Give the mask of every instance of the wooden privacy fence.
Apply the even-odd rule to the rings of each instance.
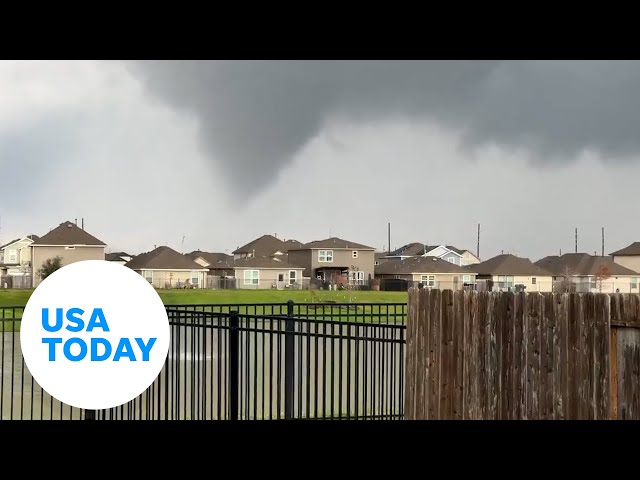
[[[412,289],[409,293],[407,330],[405,401],[405,419],[640,419],[640,296],[628,294],[475,292],[446,290]]]

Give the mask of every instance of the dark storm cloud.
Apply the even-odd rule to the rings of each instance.
[[[243,198],[248,199],[274,181],[278,171],[290,162],[294,154],[319,132],[327,119],[338,117],[357,122],[396,118],[417,118],[429,120],[462,133],[462,146],[469,148],[493,142],[505,147],[525,148],[541,163],[568,162],[587,148],[605,156],[621,159],[635,155],[640,149],[640,64],[636,62],[488,61],[204,61],[138,62],[131,68],[154,95],[173,108],[191,113],[199,122],[203,150],[220,164],[235,188],[242,188]]]

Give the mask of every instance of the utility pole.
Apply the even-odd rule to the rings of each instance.
[[[388,253],[391,253],[391,231],[390,222],[388,222],[388,243],[387,247],[388,249]]]
[[[578,230],[576,226],[575,231],[575,253],[578,253]]]
[[[480,259],[480,223],[478,223],[477,230],[477,258]]]
[[[602,228],[602,255],[604,258],[605,254],[605,230],[603,226]]]

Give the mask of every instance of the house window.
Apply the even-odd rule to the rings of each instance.
[[[17,250],[9,250],[9,257],[8,261],[11,262],[17,262]]]
[[[453,257],[448,257],[447,259],[450,263],[455,264],[455,258]]]
[[[421,278],[421,282],[424,286],[431,287],[435,287],[435,276],[433,275],[422,275]]]
[[[244,273],[244,284],[247,285],[253,285],[257,286],[259,283],[259,271],[257,270],[245,270]]]
[[[296,283],[297,281],[297,272],[294,270],[290,270],[289,273],[289,284],[292,285]]]
[[[532,285],[536,285],[537,280],[536,277],[532,277],[531,281]]]
[[[364,285],[364,281],[365,275],[363,271],[350,271],[349,274],[349,281],[350,285]]]
[[[66,245],[65,250],[70,250],[75,249],[75,246],[67,246]]]
[[[375,261],[374,264],[376,266],[380,265],[379,264],[379,261]]]
[[[198,272],[192,272],[191,279],[191,281],[192,285],[199,286],[199,277]]]
[[[352,258],[357,259],[358,257],[358,251],[352,251]]]
[[[471,276],[469,275],[463,275],[463,282],[464,284],[468,284],[471,283]]]
[[[150,283],[153,283],[153,272],[151,271],[144,271],[143,277]]]
[[[638,282],[638,278],[631,278],[631,288],[636,290]]]
[[[333,262],[333,251],[331,250],[319,250],[318,253],[318,261],[322,263],[328,263]]]
[[[285,274],[281,273],[279,274],[278,275],[278,282],[283,282],[284,280],[284,275]]]
[[[498,287],[501,289],[509,289],[513,287],[514,280],[513,276],[498,276]]]

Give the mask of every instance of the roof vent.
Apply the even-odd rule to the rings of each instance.
[[[72,228],[74,226],[70,223],[66,226],[68,226],[68,228]]]

